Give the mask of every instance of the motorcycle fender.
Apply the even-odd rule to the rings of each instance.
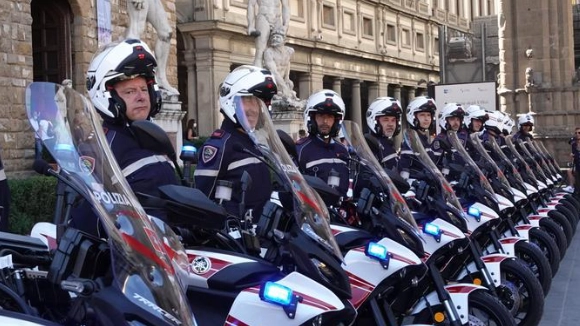
[[[31,237],[40,239],[47,247],[50,250],[57,249],[56,234],[56,225],[51,223],[45,222],[39,222],[34,225],[31,231],[30,235]]]
[[[513,258],[505,254],[491,254],[480,257],[481,258],[487,269],[490,275],[495,286],[499,286],[501,283],[501,270],[500,266],[502,261]]]
[[[453,225],[439,218],[437,218],[429,223],[431,223],[438,226],[442,232],[441,238],[439,242],[435,240],[433,236],[426,234],[424,234],[421,230],[421,234],[424,240],[424,248],[427,254],[431,255],[442,247],[453,241],[465,238],[466,236],[463,232]]]
[[[225,325],[250,325],[254,326],[285,325],[300,325],[313,318],[321,314],[333,311],[338,311],[346,308],[341,301],[334,293],[318,283],[299,273],[294,272],[276,282],[293,290],[295,295],[302,297],[302,301],[297,303],[298,307],[295,315],[293,319],[289,318],[282,308],[278,305],[262,301],[259,296],[260,287],[253,287],[242,290],[236,298],[229,312]]]
[[[446,285],[445,288],[450,295],[453,307],[456,309],[461,320],[461,324],[465,325],[468,324],[469,312],[469,295],[474,291],[482,290],[487,291],[486,287],[465,283]],[[431,305],[436,305],[441,303],[437,293],[434,291],[421,299],[413,309],[411,314],[417,314]]]
[[[512,237],[508,237],[500,238],[499,241],[505,254],[511,257],[515,257],[515,244],[521,241],[525,241],[525,239],[521,237],[510,236]]]
[[[546,216],[535,214],[531,214],[527,216],[527,217],[530,222],[530,226],[531,225],[534,227],[540,227],[540,220]],[[521,224],[524,225],[526,224]]]
[[[518,232],[520,238],[522,238],[526,240],[529,240],[530,238],[529,234],[530,230],[537,227],[530,224],[519,224],[521,225],[516,225],[515,227]]]

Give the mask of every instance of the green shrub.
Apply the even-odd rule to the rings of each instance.
[[[54,213],[56,200],[56,187],[57,181],[54,177],[40,176],[34,176],[24,179],[9,179],[8,182],[10,189],[11,198],[10,203],[10,212],[9,223],[11,232],[21,234],[29,234],[34,224],[38,222],[52,222]]]

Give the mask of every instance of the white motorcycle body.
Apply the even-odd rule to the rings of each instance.
[[[260,288],[255,286],[244,289],[237,295],[229,311],[226,321],[226,325],[300,325],[313,318],[324,313],[341,310],[345,308],[340,299],[330,290],[309,278],[299,273],[293,272],[276,281],[278,284],[286,286],[293,290],[295,295],[301,296],[302,300],[299,304],[293,319],[286,314],[282,307],[262,300],[259,295]],[[188,286],[209,288],[208,282],[213,277],[221,272],[240,264],[244,265],[244,269],[248,271],[248,265],[253,263],[260,264],[249,257],[242,257],[232,254],[207,250],[197,250],[187,249],[186,252],[190,263],[189,272],[185,279]]]
[[[343,267],[349,276],[351,285],[352,297],[350,301],[357,310],[361,306],[376,287],[386,279],[398,271],[410,265],[418,265],[422,264],[421,259],[409,249],[393,240],[388,238],[384,238],[377,242],[387,248],[390,259],[386,269],[376,260],[365,255],[365,248],[361,247],[350,250],[345,254]],[[335,236],[340,233],[357,231],[356,229],[344,226],[331,224],[331,228]]]

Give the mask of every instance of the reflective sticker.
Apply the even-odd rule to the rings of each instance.
[[[207,273],[211,268],[211,261],[208,257],[202,256],[196,256],[192,261],[190,267],[191,265],[191,270],[196,274],[201,275]]]
[[[207,145],[203,147],[202,154],[202,158],[203,162],[207,164],[209,162],[215,157],[219,149],[213,146],[212,146]]]

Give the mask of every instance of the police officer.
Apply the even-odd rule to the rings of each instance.
[[[298,163],[300,169],[302,173],[318,177],[325,181],[329,181],[329,177],[332,171],[336,172],[340,179],[337,189],[346,199],[349,186],[348,149],[341,143],[334,140],[338,136],[345,113],[345,105],[341,97],[335,92],[331,90],[322,90],[313,94],[308,98],[304,115],[304,120],[309,136],[298,141],[297,145]]]
[[[258,158],[263,156],[245,130],[252,130],[256,125],[262,107],[268,104],[278,89],[270,72],[262,68],[244,65],[235,69],[226,77],[220,88],[219,100],[220,104],[220,112],[225,116],[220,129],[214,131],[201,148],[197,166],[194,173],[196,187],[206,194],[210,198],[214,199],[218,181],[230,182],[233,191],[231,199],[222,204],[230,214],[240,217],[251,217],[255,220],[260,217],[263,206],[269,200],[272,190],[269,167]],[[247,170],[252,180],[252,185],[244,191],[244,201],[242,204],[242,193],[245,183],[242,183],[242,175]],[[239,216],[242,212],[244,216]]]
[[[518,130],[513,136],[513,140],[516,141],[520,138],[522,141],[533,140],[534,138],[532,132],[534,124],[534,119],[533,115],[528,113],[518,117]]]
[[[399,101],[391,97],[379,97],[372,102],[369,107],[366,114],[366,122],[370,131],[366,136],[367,142],[371,141],[378,144],[378,150],[374,154],[383,167],[392,170],[397,168],[398,160],[398,155],[394,145],[394,137],[400,133],[401,127],[401,119],[402,109]]]
[[[110,147],[126,179],[134,192],[139,192],[155,196],[159,195],[158,187],[162,185],[179,183],[172,165],[168,159],[164,156],[142,147],[139,140],[130,128],[132,122],[140,120],[149,120],[159,112],[161,107],[161,95],[155,80],[156,60],[147,45],[139,40],[133,39],[128,39],[117,43],[113,43],[107,46],[92,59],[87,75],[87,86],[90,98],[94,106],[103,119],[103,128]],[[73,212],[73,226],[93,234],[96,230],[96,221],[84,214],[81,206],[80,211]],[[162,210],[150,209],[146,213],[163,219],[166,215]]]
[[[455,154],[456,150],[449,141],[448,136],[448,131],[456,131],[462,146],[465,146],[467,135],[465,128],[463,128],[463,123],[465,112],[461,104],[457,103],[447,103],[441,112],[441,115],[439,119],[439,125],[441,129],[440,133],[436,136],[431,145],[432,152],[430,154],[431,158],[438,168],[443,171],[444,176],[449,173],[449,164],[454,163],[462,165],[466,162]]]
[[[437,108],[435,102],[431,97],[425,96],[418,96],[408,106],[406,112],[406,116],[408,127],[417,131],[422,144],[428,154],[431,152],[430,141],[430,132],[434,125],[434,116]],[[398,168],[401,176],[405,179],[409,179],[409,172],[414,168],[423,168],[415,163],[414,164],[415,154],[407,142],[403,142],[401,145],[400,160],[399,158]]]
[[[464,120],[464,124],[467,128],[468,133],[481,132],[483,131],[483,125],[488,117],[487,113],[484,108],[478,105],[470,105],[465,111]]]

